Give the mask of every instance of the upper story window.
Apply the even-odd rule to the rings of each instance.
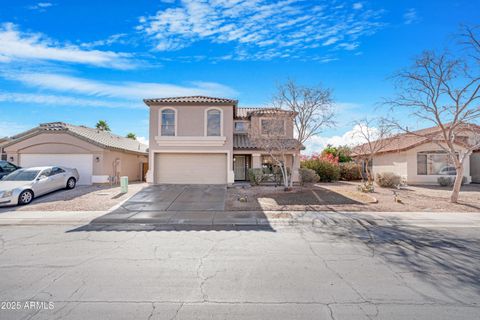
[[[285,135],[285,122],[284,120],[274,119],[262,119],[261,122],[261,133],[264,135]]]
[[[165,109],[161,111],[161,136],[176,136],[175,132],[176,130],[175,125],[176,121],[175,116],[176,118],[176,114],[175,110],[171,109]]]
[[[207,130],[206,135],[209,136],[221,136],[221,111],[216,109],[212,109],[207,111]]]
[[[248,128],[248,123],[246,122],[235,122],[235,132],[238,133],[246,133]]]

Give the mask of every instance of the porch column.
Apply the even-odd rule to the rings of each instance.
[[[293,160],[292,181],[294,182],[298,182],[300,181],[299,177],[300,159],[300,154],[293,154]]]
[[[252,154],[252,168],[262,168],[261,159],[261,154]]]

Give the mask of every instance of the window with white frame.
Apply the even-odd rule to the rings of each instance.
[[[176,114],[175,110],[171,109],[165,109],[161,111],[161,136],[175,136],[175,132],[176,130],[175,126],[176,118],[175,120]]]
[[[221,136],[221,111],[216,109],[212,109],[207,111],[207,136]]]
[[[285,122],[284,120],[274,119],[262,119],[261,122],[261,133],[264,135],[285,135]]]
[[[452,160],[449,154],[442,151],[428,151],[424,152],[417,152],[417,175],[456,175],[456,170]]]

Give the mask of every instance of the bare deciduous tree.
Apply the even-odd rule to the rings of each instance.
[[[294,81],[290,80],[288,82],[280,86],[276,95],[273,100],[273,104],[276,108],[285,109],[295,112],[297,116],[295,119],[295,128],[298,135],[298,140],[302,143],[306,142],[310,137],[320,134],[324,128],[334,126],[334,111],[332,93],[331,89],[319,87],[307,87],[298,85]]]
[[[415,61],[411,67],[398,73],[395,77],[398,95],[393,99],[386,102],[394,108],[406,108],[410,114],[426,124],[432,124],[439,128],[438,133],[420,131],[412,132],[408,128],[397,123],[398,127],[408,133],[420,136],[437,145],[448,154],[456,169],[456,176],[450,200],[454,203],[458,202],[464,171],[464,163],[470,153],[474,150],[480,148],[480,131],[477,125],[480,119],[480,74],[477,66],[471,62],[471,56],[460,58],[456,58],[445,52],[438,54],[427,50],[419,57]],[[478,38],[470,28],[466,40],[477,55],[473,57],[478,61]]]
[[[393,133],[393,128],[384,118],[376,118],[370,119],[366,118],[362,120],[354,122],[355,129],[352,135],[353,139],[359,142],[359,144],[353,148],[356,160],[361,166],[363,163],[367,175],[368,183],[372,183],[374,179],[369,167],[373,162],[373,158],[379,153],[383,151],[387,146],[394,142]]]
[[[263,150],[271,157],[273,161],[279,168],[282,174],[283,183],[286,190],[293,186],[292,178],[293,164],[289,164],[287,157],[292,154],[301,147],[301,145],[298,140],[286,138],[285,133],[284,121],[275,118],[271,118],[266,121],[262,121],[262,126],[251,126],[248,133],[250,141],[258,148]],[[291,117],[296,116],[293,113]]]

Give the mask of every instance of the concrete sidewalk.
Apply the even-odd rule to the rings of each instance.
[[[137,224],[222,226],[229,225],[240,226],[244,225],[255,226],[278,224],[286,225],[303,224],[312,225],[333,223],[343,220],[362,219],[376,225],[394,225],[413,224],[419,226],[430,226],[428,225],[455,227],[480,227],[480,213],[451,212],[313,212],[249,211],[220,211],[176,212],[172,211],[144,212],[124,212],[126,213],[99,211],[55,211],[49,212],[27,211],[11,211],[0,214],[0,225],[66,225],[89,224]]]

